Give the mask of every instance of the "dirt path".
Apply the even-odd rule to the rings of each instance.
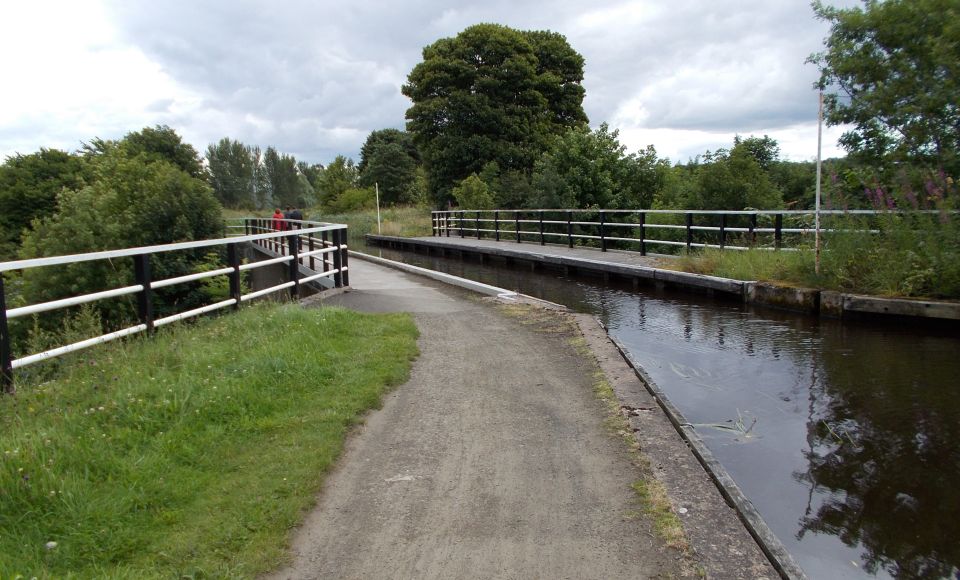
[[[676,553],[662,546],[643,517],[637,517],[637,498],[629,485],[639,477],[622,442],[604,428],[604,413],[592,390],[592,367],[579,358],[565,335],[537,332],[470,294],[357,261],[350,262],[355,290],[327,301],[363,310],[413,312],[420,331],[420,354],[408,383],[397,388],[352,438],[336,470],[328,477],[317,506],[294,537],[293,565],[270,578],[648,578],[679,574]]]

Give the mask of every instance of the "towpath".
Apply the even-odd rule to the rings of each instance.
[[[631,484],[640,477],[625,444],[604,425],[605,411],[593,392],[595,361],[585,359],[571,344],[569,331],[539,327],[507,313],[476,294],[358,260],[350,260],[353,291],[326,299],[326,303],[372,312],[411,311],[420,330],[420,353],[408,382],[394,390],[349,440],[344,455],[327,479],[317,505],[293,538],[293,563],[270,578],[635,578],[680,577],[693,573],[675,550],[665,547],[640,509]]]

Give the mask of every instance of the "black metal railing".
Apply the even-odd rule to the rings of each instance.
[[[12,392],[15,369],[141,332],[149,332],[160,326],[228,307],[236,309],[244,302],[288,289],[290,298],[300,297],[302,285],[327,279],[330,286],[341,287],[349,285],[347,238],[347,225],[285,220],[278,224],[271,220],[244,218],[241,225],[228,225],[231,230],[243,229],[243,233],[218,239],[6,262],[0,262],[0,391]],[[8,320],[135,293],[139,324],[74,343],[14,359]],[[132,257],[135,284],[129,286],[7,309],[7,293],[4,288],[4,272],[19,272],[35,268],[61,267],[68,264]],[[155,319],[153,304],[154,291],[160,288],[211,278],[216,276],[227,276],[229,280],[229,299]],[[151,256],[174,252],[226,246],[226,262],[221,268],[156,280],[151,277]],[[243,294],[240,273],[273,264],[288,264],[289,276],[287,281],[261,290]],[[254,244],[276,256],[265,260],[245,264],[241,262],[240,244]],[[314,272],[303,277],[300,271],[302,266]]]
[[[660,253],[674,253],[678,250],[700,248],[743,250],[754,248],[778,250],[795,249],[813,244],[815,212],[778,210],[758,211],[616,210],[594,209],[535,209],[513,210],[489,210],[432,211],[432,236],[470,237],[538,243],[564,243],[571,248],[576,245],[597,247],[603,251],[613,248],[629,249],[646,255],[652,245]],[[875,215],[871,210],[820,211],[822,218],[844,214]],[[847,231],[820,227],[820,233]]]

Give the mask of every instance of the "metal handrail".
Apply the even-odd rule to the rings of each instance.
[[[245,233],[216,239],[130,248],[70,255],[0,262],[0,390],[13,392],[13,370],[93,346],[227,307],[239,308],[241,303],[289,288],[292,297],[299,297],[301,285],[325,278],[330,278],[335,288],[349,285],[347,225],[297,220],[283,220],[284,230],[274,230],[272,219],[240,218],[241,225],[227,225],[228,229],[243,229]],[[74,343],[13,359],[11,340],[7,323],[10,319],[131,294],[137,294],[139,324]],[[136,284],[123,287],[14,308],[6,310],[6,296],[3,283],[3,272],[16,271],[122,257],[133,257]],[[193,309],[154,319],[152,305],[152,290],[216,276],[229,276],[231,298]],[[155,254],[226,245],[229,263],[226,267],[158,280],[150,279],[150,257]],[[289,263],[290,281],[243,295],[240,280],[241,272],[281,263]],[[251,243],[281,255],[260,262],[241,264],[238,248],[242,243]],[[301,260],[307,260],[314,274],[300,277]],[[321,260],[320,272],[316,272],[315,262]],[[307,246],[307,252],[299,252],[302,246]]]
[[[681,210],[561,209],[434,210],[431,214],[432,236],[491,237],[498,241],[510,239],[519,243],[533,241],[545,246],[547,238],[564,238],[571,249],[577,240],[599,240],[600,251],[607,251],[610,242],[617,242],[621,245],[638,244],[640,255],[647,255],[647,245],[674,247],[744,250],[752,249],[797,250],[790,242],[817,231],[802,222],[785,227],[784,218],[814,217],[815,211],[805,210]],[[871,210],[821,210],[819,214],[828,216],[851,215],[866,216],[890,213]],[[878,233],[878,229],[833,229],[820,227],[820,233]],[[676,231],[678,235],[654,237],[648,234],[654,231]],[[678,223],[656,223],[664,217],[673,217]],[[921,210],[909,213],[935,214],[936,210]],[[592,215],[599,216],[595,222],[584,218]],[[618,221],[609,221],[614,215]]]

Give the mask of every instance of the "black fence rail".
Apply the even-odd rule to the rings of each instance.
[[[432,235],[437,236],[485,239],[504,241],[563,244],[573,247],[577,245],[598,247],[603,251],[612,248],[638,251],[645,256],[652,247],[656,253],[674,253],[695,248],[792,250],[812,246],[815,229],[815,213],[811,211],[726,211],[547,209],[507,210],[492,210],[432,211]],[[822,217],[853,214],[872,215],[876,213],[868,210],[838,211],[820,211]],[[820,233],[843,231],[821,227]]]
[[[238,309],[242,303],[270,294],[286,290],[293,299],[301,296],[301,286],[325,278],[332,287],[349,286],[347,239],[347,225],[285,220],[279,225],[270,220],[247,218],[237,225],[227,225],[228,229],[238,233],[217,239],[5,262],[0,262],[0,391],[13,392],[13,370],[137,333],[150,332],[161,326],[228,307]],[[34,354],[13,358],[13,346],[8,324],[8,320],[127,295],[136,295],[139,324]],[[116,259],[131,258],[135,283],[127,286],[8,309],[3,273],[20,272],[35,268],[55,268],[76,263]],[[156,289],[210,278],[225,275],[229,281],[229,299],[158,318],[154,316],[153,300]],[[151,256],[208,248],[225,248],[226,260],[222,267],[164,279],[153,279],[151,275]],[[288,281],[254,292],[244,293],[240,278],[243,272],[273,264],[289,264]],[[277,257],[250,263],[241,263],[241,244],[255,244],[274,253]],[[301,276],[300,266],[307,266],[314,274]]]

